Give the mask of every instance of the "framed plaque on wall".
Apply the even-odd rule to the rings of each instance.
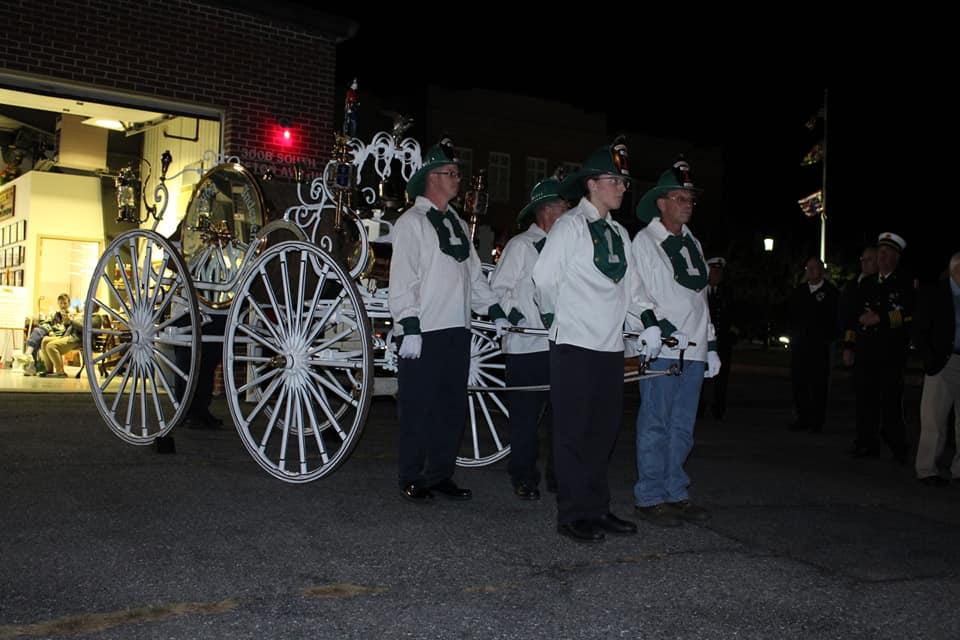
[[[12,217],[15,213],[15,194],[16,186],[12,186],[4,190],[0,191],[0,220]]]

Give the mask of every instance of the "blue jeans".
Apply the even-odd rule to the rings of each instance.
[[[642,507],[688,499],[689,478],[682,468],[693,445],[693,434],[705,366],[704,362],[686,360],[681,376],[667,375],[639,380],[640,404],[636,428],[636,442],[638,481],[634,487],[635,503]],[[662,371],[680,362],[674,359],[658,358],[650,364],[648,371]]]

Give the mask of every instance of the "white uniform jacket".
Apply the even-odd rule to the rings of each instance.
[[[660,326],[664,339],[676,331],[681,332],[697,345],[688,347],[684,354],[684,359],[705,362],[708,350],[716,350],[714,329],[709,315],[707,278],[708,270],[700,244],[684,224],[680,236],[673,236],[664,226],[659,218],[655,218],[635,236],[632,245],[633,258],[637,272],[637,282],[632,309],[640,317],[642,328],[632,314],[627,327],[635,331],[655,324]],[[677,350],[664,346],[660,357],[680,358]]]
[[[536,286],[539,306],[542,314],[554,314],[549,336],[556,344],[568,344],[597,351],[616,352],[624,350],[622,333],[631,291],[635,285],[636,276],[629,244],[630,240],[627,231],[607,214],[604,218],[609,226],[604,242],[612,249],[622,241],[625,266],[624,276],[616,282],[598,269],[598,249],[604,249],[601,244],[596,244],[588,225],[601,219],[599,212],[586,198],[582,198],[579,204],[559,218],[552,228],[534,269],[533,278]],[[612,235],[618,235],[619,242]]]
[[[397,335],[411,334],[460,327],[469,329],[471,321],[471,308],[480,315],[489,315],[491,319],[505,316],[497,303],[498,299],[490,287],[482,271],[480,261],[469,239],[467,225],[452,208],[448,207],[455,220],[445,219],[438,229],[426,215],[436,207],[426,197],[419,196],[412,207],[402,214],[395,224],[393,231],[393,246],[389,282],[389,307],[396,324]],[[462,250],[465,242],[469,250],[466,259],[459,261],[441,249],[441,240],[453,249]],[[458,223],[463,234],[456,233],[453,225]]]
[[[540,315],[540,310],[535,301],[535,287],[533,279],[533,269],[538,259],[547,235],[541,228],[534,223],[528,229],[514,237],[507,243],[490,281],[491,286],[500,299],[499,303],[512,324],[532,328],[541,329],[545,328]],[[549,346],[547,337],[508,333],[501,340],[503,351],[509,354],[521,354],[547,351]]]

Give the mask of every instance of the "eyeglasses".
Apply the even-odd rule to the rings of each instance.
[[[663,198],[672,200],[681,205],[689,205],[694,208],[697,204],[696,198],[688,196],[667,195]]]
[[[461,178],[463,176],[463,172],[453,170],[451,171],[435,171],[431,173],[438,175],[445,175],[455,179]]]
[[[594,178],[599,181],[610,181],[615,186],[622,186],[626,189],[629,185],[629,181],[624,178],[613,176],[603,176],[603,177]]]

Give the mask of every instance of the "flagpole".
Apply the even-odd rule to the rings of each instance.
[[[824,88],[823,115],[823,123],[824,127],[823,144],[822,175],[822,184],[821,188],[822,192],[821,227],[820,240],[820,260],[826,265],[826,230],[827,208],[827,140],[828,132],[827,109],[828,90]]]

